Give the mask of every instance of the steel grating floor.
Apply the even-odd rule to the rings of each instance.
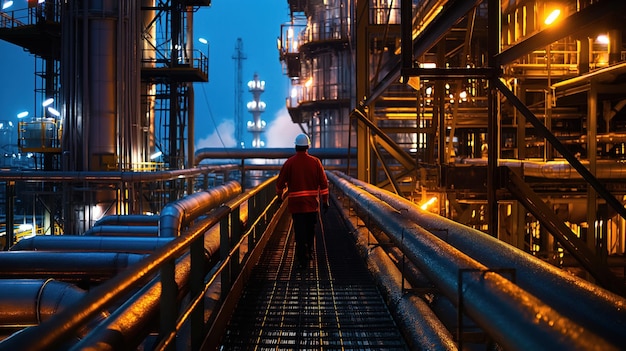
[[[352,238],[336,213],[331,210],[322,217],[324,232],[318,227],[314,258],[307,269],[298,268],[294,261],[294,245],[290,219],[283,228],[279,227],[269,242],[259,264],[255,269],[224,334],[220,349],[225,350],[402,350],[408,349],[379,292],[357,253]]]

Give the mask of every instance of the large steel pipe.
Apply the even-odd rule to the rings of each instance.
[[[462,298],[464,312],[482,328],[500,345],[508,350],[551,350],[562,349],[617,350],[617,347],[567,318],[509,280],[474,260],[406,218],[403,214],[377,198],[333,174],[328,174],[332,181],[353,203],[373,223],[384,230],[394,242],[420,270],[430,278],[438,289],[452,301],[459,302]]]
[[[36,325],[48,319],[57,312],[70,306],[79,299],[84,296],[85,292],[71,284],[55,281],[50,279],[46,280],[22,279],[4,279],[0,281],[0,326],[8,326],[13,327],[17,326],[24,327]]]
[[[617,344],[626,345],[626,299],[578,277],[567,273],[535,257],[480,231],[423,210],[408,200],[362,181],[337,173],[343,178],[386,202],[423,228],[438,228],[431,232],[471,257],[489,267],[498,268],[514,268],[516,273],[516,284],[544,301],[564,315],[576,321],[581,325]]]
[[[294,148],[272,148],[252,149],[230,148],[203,148],[196,151],[195,156],[195,164],[199,164],[205,159],[286,159],[294,155]],[[347,148],[314,148],[310,150],[310,154],[322,159],[340,159],[344,160],[349,158],[350,154]],[[352,150],[352,156],[356,152]]]
[[[182,228],[187,225],[192,221],[205,214],[213,208],[233,198],[242,192],[242,187],[237,181],[231,181],[223,185],[201,192],[192,194],[178,201],[169,204],[165,206],[160,215],[159,230],[159,236],[164,237],[174,237],[179,235]]]
[[[38,250],[51,251],[62,251],[66,252],[73,251],[90,251],[138,253],[143,254],[150,253],[170,242],[174,238],[144,237],[108,237],[86,236],[65,236],[36,236],[21,240],[9,249],[11,251]]]
[[[93,329],[86,337],[73,347],[73,350],[97,349],[102,351],[106,350],[135,349],[145,338],[158,319],[159,305],[162,287],[159,279],[155,279],[131,298],[128,302],[112,313],[108,319]],[[190,255],[186,255],[176,263],[175,278],[178,287],[182,289],[187,286],[190,270]],[[215,226],[205,234],[204,245],[209,257],[219,252],[220,240],[219,228]]]
[[[106,350],[135,349],[158,324],[158,314],[162,288],[160,278],[155,278],[146,287],[133,296],[128,302],[112,313],[107,320],[97,325],[88,335],[72,348],[72,350]],[[176,264],[175,273],[176,285],[180,287],[179,294],[179,300],[185,292],[190,271],[190,259],[188,254]]]
[[[100,281],[110,278],[130,266],[147,256],[138,254],[106,252],[62,252],[40,251],[9,251],[0,253],[0,267],[10,267],[10,269],[4,269],[0,271],[0,278],[51,278],[68,282]]]
[[[221,166],[217,166],[192,168],[184,169],[152,172],[102,171],[98,172],[76,171],[31,171],[27,172],[21,171],[4,171],[0,172],[0,180],[3,181],[9,180],[14,181],[39,182],[80,182],[101,183],[124,182],[132,182],[137,183],[141,182],[162,181],[172,180],[184,178],[190,178],[230,169],[234,166]]]
[[[159,216],[155,215],[109,215],[102,218],[95,223],[94,227],[106,225],[138,226],[157,226],[159,221]]]
[[[95,226],[86,231],[83,235],[88,236],[135,236],[156,237],[158,234],[158,226],[136,226],[114,225],[101,225],[99,226]]]
[[[450,351],[458,349],[451,334],[426,303],[420,298],[411,294],[406,294],[403,288],[410,289],[410,283],[402,284],[404,277],[368,230],[357,230],[357,224],[352,222],[348,217],[344,215],[344,221],[356,239],[356,245],[361,255],[365,260],[369,270],[386,297],[387,303],[396,318],[411,349],[437,351]]]

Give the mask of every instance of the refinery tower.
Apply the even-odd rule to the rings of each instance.
[[[252,148],[260,148],[265,146],[265,142],[261,139],[261,135],[265,130],[266,122],[261,119],[261,114],[265,111],[266,103],[260,100],[261,95],[265,90],[265,81],[259,80],[259,76],[256,72],[253,78],[254,79],[248,82],[248,88],[253,96],[253,100],[247,103],[247,109],[252,115],[254,120],[248,121],[247,128],[252,135]]]

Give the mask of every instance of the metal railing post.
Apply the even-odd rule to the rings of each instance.
[[[231,245],[230,236],[230,227],[229,223],[230,219],[230,216],[225,216],[220,222],[220,257],[222,261],[229,260],[229,254]],[[232,262],[228,261],[225,268],[220,275],[221,279],[221,296],[226,296],[230,290],[232,282],[231,279],[231,263]]]
[[[190,280],[189,284],[190,290],[190,296],[195,297],[202,293],[204,286],[204,246],[203,235],[190,245],[190,259],[191,263],[190,272]],[[191,347],[194,351],[200,349],[204,336],[204,299],[200,299],[199,303],[191,313],[190,319],[191,327]]]
[[[247,251],[251,252],[258,240],[256,236],[257,231],[256,230],[256,226],[252,226],[252,219],[256,220],[259,216],[260,211],[259,210],[259,204],[263,205],[258,196],[259,195],[253,195],[248,201],[248,223],[246,227],[252,231],[248,237],[248,245],[250,249]]]
[[[231,242],[234,243],[238,243],[242,235],[242,226],[240,216],[240,206],[238,206],[232,210],[229,216],[230,220]],[[238,246],[233,252],[230,261],[231,273],[233,277],[237,277],[240,274],[241,266],[240,250]]]
[[[160,269],[161,283],[160,314],[160,337],[161,339],[167,336],[170,332],[174,330],[176,325],[177,311],[177,300],[176,300],[178,288],[175,279],[175,260],[172,258],[163,263]]]

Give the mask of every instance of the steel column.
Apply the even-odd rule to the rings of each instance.
[[[355,72],[356,86],[356,97],[357,105],[351,116],[352,117],[350,123],[356,123],[357,155],[357,178],[369,182],[370,180],[371,168],[369,141],[369,129],[363,121],[354,118],[354,112],[357,112],[369,121],[370,117],[367,106],[361,102],[368,99],[370,94],[369,68],[370,46],[369,28],[370,14],[370,0],[360,0],[356,2],[356,46],[355,50],[356,68]]]

